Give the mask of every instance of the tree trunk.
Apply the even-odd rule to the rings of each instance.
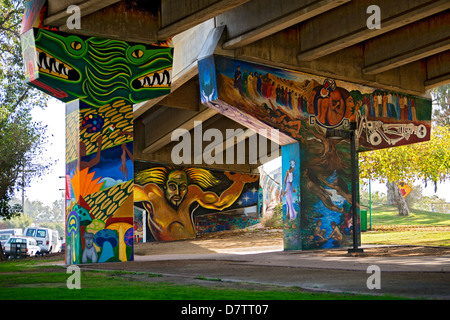
[[[394,200],[394,193],[393,188],[390,188],[390,182],[388,182],[386,183],[387,189],[387,203],[385,203],[389,206],[396,206],[396,204]]]
[[[386,185],[387,185],[388,203],[389,205],[389,201],[392,201],[391,205],[395,205],[398,209],[399,215],[402,216],[409,216],[410,212],[406,202],[401,193],[399,188],[398,187],[397,182],[387,182]]]

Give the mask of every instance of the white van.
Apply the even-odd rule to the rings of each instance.
[[[22,229],[18,228],[13,228],[15,229],[1,229],[0,232],[0,238],[1,244],[3,247],[11,236],[21,236],[22,234]]]
[[[48,253],[59,252],[61,248],[61,244],[59,239],[59,235],[58,231],[52,229],[40,227],[29,227],[25,229],[24,236],[31,237],[35,239],[37,244],[41,249],[41,253]]]

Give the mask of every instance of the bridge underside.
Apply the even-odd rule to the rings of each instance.
[[[155,214],[155,206],[148,197],[153,184],[160,184],[159,196],[169,202],[166,212],[173,211],[182,201],[176,197],[170,200],[169,180],[178,181],[177,192],[181,186],[180,180],[201,177],[208,180],[199,190],[189,189],[186,194],[201,194],[207,198],[196,198],[204,217],[211,212],[228,210],[242,214],[247,200],[254,195],[260,166],[282,153],[282,184],[290,183],[291,198],[284,199],[287,236],[286,249],[308,249],[314,247],[305,244],[321,235],[314,234],[318,221],[312,217],[317,211],[310,194],[324,193],[319,202],[335,214],[334,220],[324,219],[327,237],[333,231],[332,220],[345,232],[352,233],[350,218],[351,206],[350,140],[347,135],[351,122],[358,122],[358,151],[382,148],[428,140],[430,136],[431,103],[426,98],[428,90],[450,82],[450,2],[443,0],[419,0],[377,1],[381,16],[381,28],[369,28],[367,23],[373,14],[366,9],[374,3],[368,0],[286,0],[280,1],[258,0],[185,0],[180,8],[180,1],[84,0],[47,0],[48,7],[43,25],[55,27],[72,35],[110,39],[145,45],[168,45],[173,47],[173,63],[170,74],[171,91],[132,100],[133,138],[135,181],[135,215],[144,212],[148,217]],[[152,240],[171,240],[195,235],[195,231],[170,225],[170,218],[148,227]],[[266,85],[265,94],[241,92],[235,75],[238,64],[242,76],[257,71]],[[262,173],[259,181],[270,189],[269,198],[278,193],[285,194],[286,187],[274,183]],[[81,29],[69,26],[73,11],[66,11],[71,4],[79,7]],[[324,105],[333,103],[343,108],[337,118],[330,115]],[[142,85],[156,81],[153,76],[139,78]],[[234,207],[223,199],[231,193],[233,202],[241,202]],[[340,243],[335,232],[330,244]],[[206,200],[211,194],[205,190],[213,191],[217,198]],[[205,71],[205,66],[214,72],[214,76]],[[208,223],[197,218],[194,224]],[[273,96],[266,93],[270,85]],[[195,218],[188,207],[191,221]],[[258,84],[254,73],[256,92]],[[276,128],[277,134],[269,133]]]
[[[136,157],[147,160],[168,159],[166,150],[170,149],[170,133],[177,128],[192,128],[195,120],[216,121],[224,116],[204,108],[200,102],[197,61],[210,32],[219,27],[226,27],[216,45],[215,53],[275,67],[279,67],[413,95],[424,95],[429,89],[450,82],[450,33],[448,23],[450,16],[450,4],[444,0],[439,1],[421,0],[414,1],[398,0],[394,6],[391,1],[381,0],[377,2],[381,15],[381,29],[369,29],[366,24],[372,14],[366,10],[372,5],[372,1],[328,0],[280,1],[258,0],[207,0],[203,1],[185,0],[181,8],[178,1],[141,1],[119,0],[98,1],[84,0],[48,0],[48,13],[43,24],[57,27],[74,34],[97,36],[148,44],[172,39],[175,50],[174,63],[172,74],[172,92],[168,95],[133,106],[136,124]],[[81,16],[81,29],[68,29],[67,20],[71,14],[66,11],[69,5],[79,5]],[[254,171],[256,166],[240,166],[240,170]],[[155,123],[160,123],[151,135],[147,133]],[[177,116],[169,123],[165,119],[173,113]],[[222,165],[218,169],[228,169]]]

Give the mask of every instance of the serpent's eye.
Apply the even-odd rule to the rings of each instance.
[[[138,49],[137,49],[132,52],[132,56],[135,58],[141,58],[144,54],[144,52],[142,50]]]
[[[81,43],[77,41],[73,41],[71,44],[72,49],[76,50],[80,50],[82,48],[82,44]]]

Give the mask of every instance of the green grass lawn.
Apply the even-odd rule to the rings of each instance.
[[[66,267],[53,267],[49,272],[48,267],[34,266],[34,261],[25,259],[18,261],[0,262],[0,300],[134,300],[256,300],[260,301],[269,300],[391,300],[402,299],[384,295],[380,296],[306,292],[299,288],[288,288],[273,286],[261,286],[255,289],[246,289],[244,284],[242,289],[226,288],[215,283],[219,280],[214,281],[215,286],[187,285],[180,285],[164,281],[153,282],[148,280],[159,275],[146,273],[104,271],[91,271],[83,270],[81,274],[80,290],[67,288],[66,282],[70,275],[66,273]]]
[[[389,206],[380,206],[372,208],[372,229],[362,233],[362,244],[388,244],[407,245],[430,246],[450,246],[450,214],[424,211],[422,210],[410,209],[411,216],[399,216],[396,208]],[[368,212],[368,229],[370,229],[369,214]]]
[[[447,231],[437,231],[433,232],[420,230],[422,231],[410,231],[388,232],[367,232],[362,234],[361,239],[363,244],[396,245],[430,246],[443,246],[447,247],[450,246],[450,233]]]
[[[397,208],[392,206],[380,206],[376,207],[372,207],[372,226],[389,225],[399,225],[406,226],[404,225],[427,226],[450,226],[450,214],[444,213],[432,212],[414,209],[410,209],[411,216],[399,216]],[[369,209],[364,207],[362,208],[368,211],[368,225],[369,223]]]
[[[262,287],[257,289],[235,288],[226,288],[220,285],[221,281],[217,280],[218,284],[213,286],[187,285],[182,285],[161,281],[148,281],[156,275],[145,273],[131,273],[83,270],[81,280],[81,290],[68,289],[66,283],[70,275],[66,273],[66,269],[62,267],[35,266],[40,260],[31,259],[13,260],[0,263],[0,300],[51,300],[55,299],[62,300],[137,300],[141,299],[152,300],[300,300],[349,300],[396,299],[389,296],[378,296],[326,293],[316,293],[306,292],[298,288],[288,288],[272,286]],[[417,245],[450,246],[450,214],[428,212],[413,209],[410,216],[398,216],[396,209],[392,207],[383,206],[372,208],[372,230],[362,233],[362,244],[398,244]]]

